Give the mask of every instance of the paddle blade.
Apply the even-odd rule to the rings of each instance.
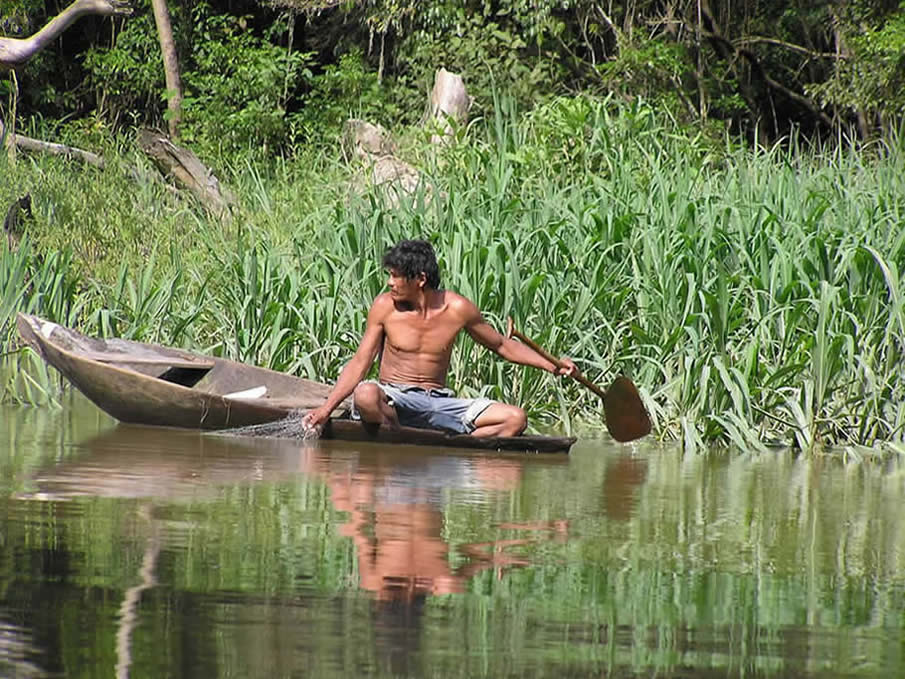
[[[651,423],[638,391],[633,382],[626,377],[621,376],[616,378],[605,394],[604,402],[606,425],[610,435],[618,442],[629,442],[643,437],[651,432]]]

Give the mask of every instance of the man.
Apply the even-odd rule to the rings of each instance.
[[[522,343],[502,335],[485,321],[477,307],[469,300],[453,292],[440,289],[439,269],[432,246],[423,240],[404,240],[388,251],[382,261],[389,274],[389,291],[378,295],[369,311],[365,331],[356,353],[342,371],[325,404],[307,414],[303,420],[305,427],[320,427],[343,400],[353,393],[353,416],[367,423],[397,427],[401,425],[440,429],[482,437],[520,435],[528,424],[525,412],[519,407],[486,399],[458,399],[445,386],[454,340],[463,329],[476,341],[510,362],[536,367],[560,375],[574,375],[578,371],[570,359],[562,359],[565,369],[559,368]],[[380,358],[379,382],[362,381],[378,354]]]

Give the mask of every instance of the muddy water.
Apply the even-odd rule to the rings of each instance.
[[[56,410],[0,407],[0,676],[23,677],[589,677],[905,677],[905,465],[895,460],[802,459],[785,452],[684,457],[677,449],[651,443],[631,447],[590,440],[578,443],[571,456],[492,456],[464,452],[221,437],[187,432],[119,426],[77,397]]]

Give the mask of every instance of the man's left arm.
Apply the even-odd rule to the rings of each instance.
[[[504,336],[485,320],[478,309],[474,307],[473,309],[466,309],[466,317],[465,330],[474,340],[508,361],[519,364],[538,368],[557,375],[572,376],[578,374],[577,366],[568,358],[561,358],[560,362],[565,366],[561,369],[526,345],[512,338]]]

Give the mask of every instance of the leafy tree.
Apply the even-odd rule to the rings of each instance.
[[[852,2],[841,6],[834,16],[834,23],[837,27],[839,57],[836,61],[831,77],[824,81],[811,84],[808,90],[826,106],[840,112],[853,112],[857,114],[862,133],[867,136],[874,130],[889,133],[900,123],[905,112],[905,1],[889,8],[889,3],[875,2]]]
[[[188,139],[231,150],[262,146],[273,150],[285,145],[289,138],[288,104],[297,98],[311,75],[309,68],[311,53],[287,50],[262,37],[258,37],[248,30],[249,17],[236,17],[210,12],[204,3],[198,3],[194,13],[195,37],[191,61],[184,74],[187,96],[184,102],[186,113],[184,136]],[[273,26],[273,32],[280,31],[283,26]]]
[[[419,120],[435,72],[440,66],[463,74],[478,110],[491,105],[494,91],[508,93],[524,111],[565,93],[610,93],[625,99],[643,98],[667,109],[688,124],[720,124],[768,143],[797,128],[807,134],[822,134],[856,122],[863,137],[890,132],[902,119],[905,22],[902,0],[779,1],[751,0],[729,3],[712,0],[232,0],[189,0],[171,4],[174,39],[186,91],[184,133],[190,141],[234,149],[252,146],[272,148],[329,138],[348,115],[373,116],[388,126]],[[92,116],[115,129],[134,124],[162,125],[167,91],[148,0],[134,0],[135,14],[127,22],[85,20],[19,73],[22,114],[51,120]],[[1,0],[0,33],[25,33],[46,20],[44,4],[35,0]]]
[[[114,128],[124,124],[159,124],[162,120],[159,105],[165,87],[153,15],[140,6],[137,12],[118,32],[112,45],[94,46],[86,51],[83,63],[87,72],[83,83],[93,92],[99,115],[109,120]]]
[[[195,2],[190,5],[173,5],[173,32],[182,67],[182,79],[185,90],[181,135],[186,141],[230,151],[252,147],[277,148],[288,143],[290,126],[287,117],[287,106],[298,99],[310,77],[311,53],[281,47],[272,40],[287,28],[285,24],[276,21],[264,32],[253,31],[254,17],[219,12],[208,2]],[[89,71],[89,80],[115,120],[137,124],[162,124],[161,104],[166,91],[154,23],[146,0],[138,4],[135,18],[124,26],[114,45],[108,49],[92,48],[84,62]],[[143,120],[133,113],[146,112]]]

